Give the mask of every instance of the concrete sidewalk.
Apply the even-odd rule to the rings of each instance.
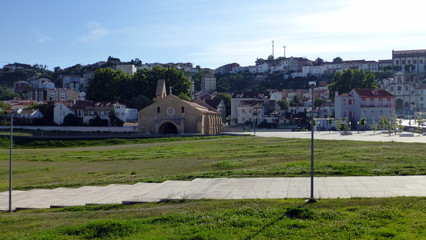
[[[86,205],[90,204],[109,204],[154,202],[172,199],[263,199],[286,198],[309,198],[310,190],[310,178],[302,177],[293,178],[210,178],[196,179],[192,181],[166,181],[162,183],[139,183],[132,185],[120,185],[114,184],[106,186],[89,186],[78,188],[59,188],[50,190],[42,189],[36,189],[28,191],[12,191],[12,209],[28,209]],[[426,176],[392,176],[364,177],[316,177],[314,185],[315,198],[341,198],[364,197],[368,198],[375,197],[388,197],[409,196],[426,197]],[[1,192],[0,197],[0,210],[8,210],[8,192]]]
[[[336,131],[314,131],[314,139],[331,140],[345,140],[364,141],[387,142],[394,141],[392,142],[421,143],[426,143],[426,136],[418,133],[406,132],[395,134],[388,135],[388,133],[380,131],[372,132],[374,131],[359,131],[352,131],[350,135],[343,135]],[[311,131],[302,131],[296,132],[279,130],[271,129],[256,129],[256,136],[263,137],[269,137],[292,138],[311,138]],[[253,135],[253,132],[229,132],[224,134],[241,135]]]

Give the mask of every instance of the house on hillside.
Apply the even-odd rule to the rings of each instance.
[[[261,123],[263,120],[263,114],[268,111],[278,109],[274,100],[270,100],[271,96],[270,92],[264,91],[266,92],[236,92],[232,95],[231,102],[231,125],[243,124],[247,122],[251,122],[256,119],[256,122]]]
[[[156,98],[156,102],[146,107],[138,112],[138,120],[139,132],[145,134],[177,134],[192,133],[205,135],[212,134],[220,134],[222,130],[222,122],[220,113],[194,102],[185,101],[171,94],[167,96],[165,82],[164,80],[159,80],[157,84]]]
[[[35,120],[40,119],[41,119],[44,117],[42,113],[41,113],[39,109],[24,109],[18,114],[17,114],[15,118],[16,118],[15,121],[20,124],[31,123]]]

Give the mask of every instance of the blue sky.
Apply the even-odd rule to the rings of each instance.
[[[313,60],[319,57],[329,61],[338,55],[345,60],[364,59],[369,60],[390,59],[392,50],[419,49],[426,49],[426,24],[424,20],[425,1],[419,0],[328,0],[324,1],[304,0],[269,0],[265,1],[243,0],[229,1],[182,0],[178,1],[124,0],[120,1],[104,0],[22,0],[10,1],[2,0],[0,6],[0,66],[15,62],[48,65],[49,69],[59,66],[63,68],[78,64],[89,64],[105,60],[110,56],[118,57],[124,62],[138,57],[143,63],[191,62],[202,67],[215,68],[228,63],[236,62],[242,65],[254,65],[256,58],[267,58],[272,52],[272,39],[275,43],[275,57],[283,56],[284,50],[282,46],[286,46],[286,56],[305,57]]]

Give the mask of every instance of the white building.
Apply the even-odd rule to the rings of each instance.
[[[67,75],[63,77],[63,88],[71,88],[77,90],[81,90],[79,89],[83,86],[84,78],[83,80],[80,76],[74,75]]]
[[[55,88],[55,84],[50,80],[46,78],[40,78],[30,81],[30,83],[31,87],[35,89],[51,89]]]
[[[217,90],[216,89],[216,77],[215,79],[214,75],[206,74],[201,80],[201,90],[205,92],[209,92]]]
[[[344,119],[348,118],[349,121],[354,122],[358,122],[361,118],[365,117],[368,125],[374,120],[376,124],[378,124],[382,115],[390,119],[395,115],[395,96],[385,90],[373,89],[352,89],[349,93],[345,93],[341,94],[336,93],[335,102],[335,119]]]
[[[423,49],[419,50],[406,50],[392,51],[392,56],[393,66],[399,66],[401,69],[401,71],[405,72],[405,68],[406,66],[410,66],[412,72],[422,73],[426,72],[426,49]]]
[[[81,122],[85,124],[89,124],[91,120],[98,116],[102,119],[110,121],[109,115],[112,110],[115,114],[115,116],[119,119],[124,122],[137,120],[137,109],[127,109],[125,105],[114,102],[105,103],[84,101],[69,101],[67,102],[56,102],[54,110],[54,122],[59,125],[63,124],[64,119],[68,114],[72,114],[81,119]],[[136,111],[136,117],[134,116]]]
[[[410,76],[402,72],[399,72],[395,74],[393,79],[389,79],[389,83],[388,81],[384,82],[387,83],[384,87],[387,91],[393,94],[396,98],[396,111],[399,113],[410,114],[414,114],[414,110],[419,110],[424,111],[426,104],[426,84],[420,83],[417,77],[410,79]]]
[[[60,125],[63,123],[64,119],[68,114],[73,114],[74,116],[74,112],[71,108],[74,103],[70,101],[66,102],[57,102],[55,103],[54,112],[54,120],[55,124]]]
[[[265,105],[265,102],[269,100],[271,96],[269,92],[235,92],[231,99],[231,125],[235,125],[243,123],[249,121],[253,120],[253,109],[257,109],[255,111],[263,116],[263,112],[267,109],[263,109],[259,113],[257,105],[250,102],[251,106],[247,106],[248,102],[256,101]],[[257,114],[258,122],[262,118]],[[252,109],[251,114],[249,109]],[[244,103],[240,105],[243,101]],[[244,117],[241,115],[243,113]],[[244,108],[244,113],[243,111]],[[251,120],[250,119],[251,116]]]
[[[135,71],[137,70],[135,65],[133,64],[118,64],[120,65],[116,65],[115,68],[118,72],[120,70],[128,75],[132,75],[137,72]]]

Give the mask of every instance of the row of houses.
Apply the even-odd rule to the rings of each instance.
[[[315,61],[299,57],[289,57],[291,58],[281,57],[272,61],[266,61],[260,62],[254,66],[241,66],[237,63],[227,64],[216,69],[216,73],[226,74],[230,73],[234,74],[247,71],[253,74],[259,74],[271,72],[291,72],[291,74],[287,76],[298,77],[306,77],[310,75],[319,76],[328,73],[333,73],[347,69],[359,69],[368,72],[373,72],[382,71],[390,67],[392,69],[397,69],[403,72],[407,72],[426,73],[426,50],[421,49],[419,50],[408,50],[392,51],[392,59],[387,59],[375,61],[362,59],[360,60],[352,60],[337,62],[328,62],[318,57]]]

